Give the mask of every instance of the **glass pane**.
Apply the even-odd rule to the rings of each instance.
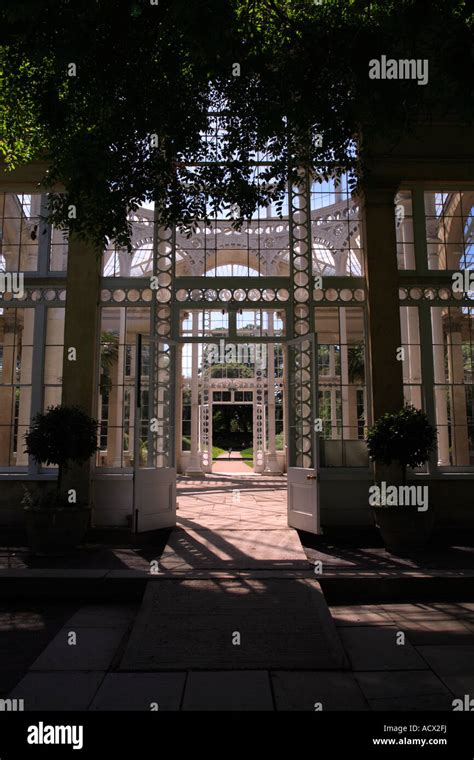
[[[440,466],[469,466],[474,464],[474,437],[473,433],[474,411],[474,367],[473,363],[474,355],[473,325],[474,309],[467,307],[431,307],[435,389],[434,390],[436,419],[438,430],[438,462]]]
[[[474,191],[445,191],[431,191],[425,192],[425,205],[428,265],[430,269],[470,270],[474,268]]]
[[[29,427],[31,414],[31,391],[33,352],[34,309],[12,309],[0,309],[0,466],[9,467],[28,467],[28,458],[24,450],[24,436]]]
[[[0,258],[0,272],[21,272],[36,271],[38,267],[38,255],[41,195],[11,194],[0,193],[0,209],[2,236]]]

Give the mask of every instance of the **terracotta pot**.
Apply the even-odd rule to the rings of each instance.
[[[425,511],[418,511],[417,507],[409,506],[403,506],[385,507],[372,507],[376,525],[387,548],[399,554],[408,553],[424,548],[430,539],[434,524],[434,512],[432,508]]]
[[[27,533],[29,545],[33,554],[47,556],[64,556],[72,552],[79,544],[84,537],[88,527],[91,511],[90,507],[73,507],[55,508],[25,507]]]

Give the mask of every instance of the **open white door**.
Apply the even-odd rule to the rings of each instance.
[[[321,532],[319,502],[318,444],[315,421],[317,416],[317,377],[316,354],[316,336],[311,334],[287,342],[287,356],[286,391],[288,432],[287,436],[288,452],[288,526],[316,534]]]
[[[176,523],[176,478],[174,434],[175,424],[174,359],[175,346],[171,341],[153,340],[138,334],[136,345],[136,400],[134,434],[134,532],[141,532],[163,528],[173,527]]]

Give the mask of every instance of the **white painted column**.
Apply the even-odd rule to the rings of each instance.
[[[331,439],[335,440],[339,438],[337,427],[337,390],[334,384],[331,384],[330,389],[331,415]],[[336,376],[334,346],[329,345],[329,378],[332,378],[335,382]]]
[[[19,391],[19,402],[16,464],[19,466],[28,464],[28,456],[25,452],[25,441],[24,437],[30,426],[32,386],[31,388],[32,376],[33,342],[34,328],[34,309],[22,309],[23,319],[23,327],[21,335],[21,372],[20,381],[22,386]]]
[[[402,342],[407,345],[406,368],[404,362],[404,381],[411,385],[411,403],[417,408],[422,408],[421,385],[421,363],[420,342],[419,319],[417,307],[408,307],[400,309],[406,321],[406,338],[402,336]]]
[[[281,474],[277,459],[276,450],[276,431],[275,416],[276,412],[275,397],[275,361],[274,342],[266,344],[267,372],[267,416],[268,446],[265,458],[265,468],[263,474]],[[274,337],[274,313],[271,309],[268,313],[269,324],[268,325],[268,335]]]
[[[446,466],[450,465],[447,395],[447,385],[439,384],[447,382],[445,364],[445,352],[442,310],[439,306],[430,309],[431,316],[434,382],[434,393],[436,424],[438,432],[437,444],[438,452],[438,466]],[[427,220],[427,241],[428,269],[433,270],[439,270],[440,241],[436,236],[437,221]],[[436,213],[434,199],[431,194],[429,205],[426,209],[427,216],[435,217]],[[425,204],[429,201],[425,195]]]
[[[408,346],[408,317],[406,308],[402,307],[400,311],[401,344],[404,347]],[[404,386],[408,382],[409,372],[409,353],[407,349],[406,362],[402,362],[402,366]],[[412,404],[412,397],[406,399]],[[404,387],[404,393],[406,392]]]
[[[124,389],[123,385],[124,379],[125,352],[126,330],[126,308],[120,308],[119,315],[119,332],[117,361],[113,364],[111,375],[112,385],[110,390],[109,399],[108,437],[107,452],[107,465],[111,467],[122,468],[122,463],[123,415]]]
[[[4,309],[3,313],[0,317],[0,329],[3,329],[3,364],[0,379],[4,385],[0,385],[0,466],[11,466],[16,464],[12,456],[12,451],[14,412],[14,397],[15,389],[13,384],[15,379],[16,353],[15,344],[15,332],[17,328],[15,314],[13,310]]]
[[[342,417],[342,437],[343,441],[350,440],[351,436],[350,431],[349,408],[349,380],[348,359],[347,334],[346,309],[342,306],[339,310],[340,324],[340,340],[341,362],[341,395]]]
[[[283,422],[283,441],[284,463],[284,471],[288,472],[289,462],[288,433],[287,434],[289,420],[288,420],[287,397],[288,388],[287,385],[287,373],[288,351],[287,347],[283,347],[283,376],[282,380]]]
[[[435,382],[434,390],[436,422],[438,433],[438,438],[437,442],[438,450],[438,466],[448,466],[450,463],[447,403],[447,386],[439,384],[445,381],[444,340],[441,307],[431,308],[432,334],[434,377]]]
[[[203,477],[204,474],[201,465],[201,457],[199,449],[199,343],[192,343],[192,350],[191,375],[191,445],[190,456],[186,470],[186,475],[194,477]],[[195,310],[192,314],[192,336],[197,338],[199,326],[199,313]]]
[[[451,427],[452,435],[451,439],[455,458],[454,464],[458,466],[465,466],[470,464],[469,442],[467,423],[467,410],[464,379],[464,362],[462,348],[462,321],[453,320],[453,325],[448,336],[448,365],[450,369],[450,383],[452,383],[452,412]]]
[[[405,192],[399,192],[396,205],[401,207],[401,214],[396,213],[397,223],[397,242],[402,244],[402,252],[397,257],[399,264],[399,268],[406,270],[411,270],[415,269],[415,261],[413,243],[413,228],[412,213],[410,213],[410,203],[411,193]]]

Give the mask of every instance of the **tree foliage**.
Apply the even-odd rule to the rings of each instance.
[[[77,406],[66,406],[59,405],[49,407],[46,413],[37,413],[32,420],[29,431],[25,436],[26,446],[25,451],[38,463],[58,466],[58,475],[57,488],[60,490],[64,473],[72,463],[82,463],[88,461],[97,449],[97,431],[98,423]]]
[[[404,483],[407,467],[414,468],[421,466],[429,459],[430,452],[434,450],[437,440],[437,431],[429,422],[425,413],[411,405],[406,404],[398,413],[387,413],[381,416],[368,431],[367,438],[367,444],[369,455],[372,460],[385,465],[390,465],[394,462],[398,463],[402,470]]]
[[[122,246],[130,245],[129,213],[151,198],[157,203],[163,223],[181,223],[186,230],[209,213],[238,204],[237,224],[270,199],[281,204],[288,173],[305,164],[321,179],[331,172],[352,171],[354,184],[360,168],[354,159],[354,137],[363,129],[365,151],[372,136],[392,136],[394,141],[417,120],[439,119],[456,112],[464,119],[472,118],[472,14],[465,0],[325,0],[320,4],[304,0],[161,0],[154,6],[147,0],[49,0],[47,4],[23,0],[3,0],[0,12],[0,149],[8,168],[42,158],[50,165],[43,188],[66,187],[66,194],[51,193],[52,222],[102,244],[113,237]],[[380,56],[429,59],[429,85],[420,87],[415,81],[368,80],[368,60]],[[257,150],[269,164],[257,172],[255,160]],[[70,63],[76,66],[75,76],[70,76]]]
[[[237,362],[228,362],[224,363],[219,363],[211,365],[210,370],[210,376],[213,378],[250,378],[254,376],[254,372],[252,368],[244,364]]]

